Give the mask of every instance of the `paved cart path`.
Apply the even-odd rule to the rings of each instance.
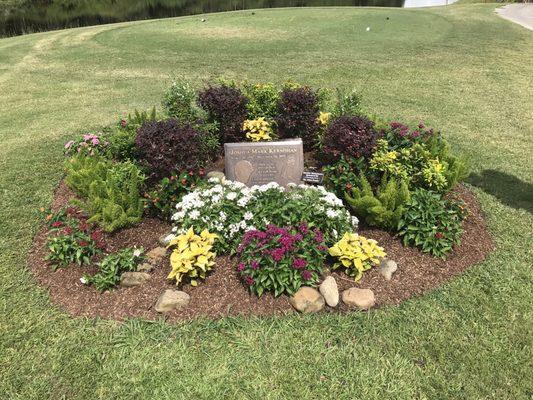
[[[519,24],[528,29],[533,30],[533,3],[529,3],[527,4],[510,4],[503,7],[497,9],[496,12],[502,17],[518,24]]]

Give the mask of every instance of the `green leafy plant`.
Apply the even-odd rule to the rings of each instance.
[[[47,247],[49,252],[46,258],[51,264],[54,270],[60,267],[64,267],[74,263],[80,265],[85,265],[89,264],[94,256],[101,253],[105,246],[102,233],[87,222],[85,215],[81,213],[73,207],[69,207],[53,212],[42,208],[41,212],[48,227]]]
[[[81,155],[71,158],[66,164],[67,173],[66,180],[67,185],[76,191],[84,200],[77,203],[91,215],[89,222],[98,222],[106,232],[110,232],[131,225],[140,221],[144,208],[140,193],[144,178],[138,167],[130,162],[113,164],[100,157],[89,157]]]
[[[466,208],[462,202],[451,199],[443,198],[441,194],[423,189],[417,189],[412,195],[410,200],[405,203],[405,211],[398,224],[399,235],[403,238],[404,245],[409,245],[419,247],[422,251],[444,259],[452,249],[453,245],[460,243],[460,237],[462,233],[462,222],[466,215]]]
[[[255,84],[245,83],[243,86],[243,91],[248,100],[248,102],[246,106],[248,114],[248,119],[254,120],[262,117],[266,118],[269,122],[273,121],[277,114],[277,105],[280,98],[280,91],[273,85],[268,83],[266,84]]]
[[[325,165],[322,169],[324,176],[324,184],[328,189],[333,191],[339,198],[344,198],[345,193],[350,191],[359,181],[359,172],[363,171],[365,167],[365,162],[364,158],[346,157],[342,154],[340,158],[336,163]]]
[[[327,247],[323,245],[324,239],[319,229],[310,229],[306,223],[302,223],[297,226],[283,228],[273,225],[269,225],[263,230],[251,230],[245,233],[237,251],[241,261],[237,267],[237,271],[243,281],[249,288],[251,292],[260,296],[266,291],[272,291],[276,297],[284,293],[290,295],[294,294],[303,285],[313,285],[317,283],[322,273],[324,260],[327,254]]]
[[[355,90],[349,91],[337,88],[335,92],[336,96],[336,101],[333,106],[332,113],[334,117],[347,116],[354,116],[362,114],[361,105],[361,97]]]
[[[162,103],[164,109],[169,117],[175,118],[182,122],[193,122],[197,120],[199,116],[199,110],[195,103],[196,103],[197,95],[190,82],[182,79],[174,81],[165,94]]]
[[[205,171],[201,169],[198,171],[184,171],[180,173],[175,173],[168,177],[163,178],[155,187],[152,191],[148,192],[145,196],[147,199],[146,207],[155,214],[164,219],[170,219],[172,213],[175,209],[175,205],[180,201],[183,196],[199,186],[205,176]]]
[[[101,292],[108,290],[114,287],[119,283],[121,274],[125,272],[136,271],[139,264],[144,260],[142,248],[126,248],[107,255],[98,265],[99,270],[94,276],[86,275],[82,278],[85,283],[94,285],[97,290]]]
[[[345,198],[346,202],[356,215],[364,220],[368,225],[382,228],[388,230],[396,230],[399,222],[404,212],[405,204],[410,198],[410,193],[406,181],[399,178],[383,176],[380,184],[374,191],[365,175],[361,173],[359,179],[358,185],[352,188],[351,192],[347,192]]]

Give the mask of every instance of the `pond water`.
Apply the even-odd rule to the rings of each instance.
[[[395,7],[415,7],[431,5],[443,5],[456,0],[90,0],[86,1],[76,0],[15,0],[15,1],[5,3],[0,2],[0,36],[10,36],[33,32],[74,27],[126,21],[180,16],[214,12],[263,8],[286,7],[325,6],[372,6]]]

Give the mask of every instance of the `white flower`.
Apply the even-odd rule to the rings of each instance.
[[[329,208],[326,212],[327,217],[333,219],[338,217],[338,212],[334,210],[330,209]]]
[[[140,257],[142,253],[142,249],[135,248],[135,250],[133,252],[133,256],[136,257]],[[172,236],[174,235],[170,235],[168,236]]]
[[[194,210],[189,213],[189,217],[192,219],[196,219],[200,216],[200,212],[198,210]]]
[[[218,195],[214,195],[211,199],[212,204],[216,204],[220,202],[221,200],[221,195],[217,194]]]
[[[231,201],[235,199],[236,199],[237,195],[237,193],[235,192],[230,192],[226,195],[226,199],[230,200]]]
[[[359,221],[357,217],[356,216],[352,216],[351,219],[352,226],[355,228],[359,227],[358,226]]]
[[[332,232],[334,238],[338,238],[338,233],[336,229],[333,229]]]
[[[222,222],[226,221],[227,217],[227,215],[223,212],[225,211],[220,211],[219,215],[220,219]]]
[[[243,217],[245,221],[246,220],[251,220],[253,217],[253,213],[252,213],[248,211],[248,212],[245,213]]]
[[[85,285],[89,284],[88,283],[88,281],[85,277],[81,277],[80,280],[81,283]]]
[[[250,199],[249,197],[243,197],[237,201],[237,205],[242,208],[246,207]]]

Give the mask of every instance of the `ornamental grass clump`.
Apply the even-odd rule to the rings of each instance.
[[[341,267],[345,268],[346,274],[353,277],[355,281],[360,280],[363,275],[364,271],[369,270],[373,265],[377,265],[386,255],[384,249],[378,245],[376,241],[372,239],[368,239],[356,233],[346,232],[343,236],[336,244],[329,249],[329,254],[339,260],[333,265],[333,269]]]
[[[197,286],[199,279],[205,279],[207,272],[211,270],[215,264],[214,260],[216,256],[215,252],[211,251],[217,235],[210,233],[205,229],[198,235],[195,234],[192,226],[187,232],[176,237],[171,241],[167,247],[173,250],[170,258],[170,262],[172,270],[167,278],[175,281],[178,286],[185,277],[189,278],[192,286]]]
[[[275,225],[269,225],[263,230],[251,230],[245,233],[237,251],[240,258],[240,262],[237,267],[237,271],[242,280],[251,292],[259,296],[268,291],[279,297],[283,292],[291,296],[303,285],[313,285],[317,283],[322,273],[324,261],[327,251],[322,233],[317,229],[310,229],[306,223],[302,223],[297,226],[285,227],[279,227]]]

